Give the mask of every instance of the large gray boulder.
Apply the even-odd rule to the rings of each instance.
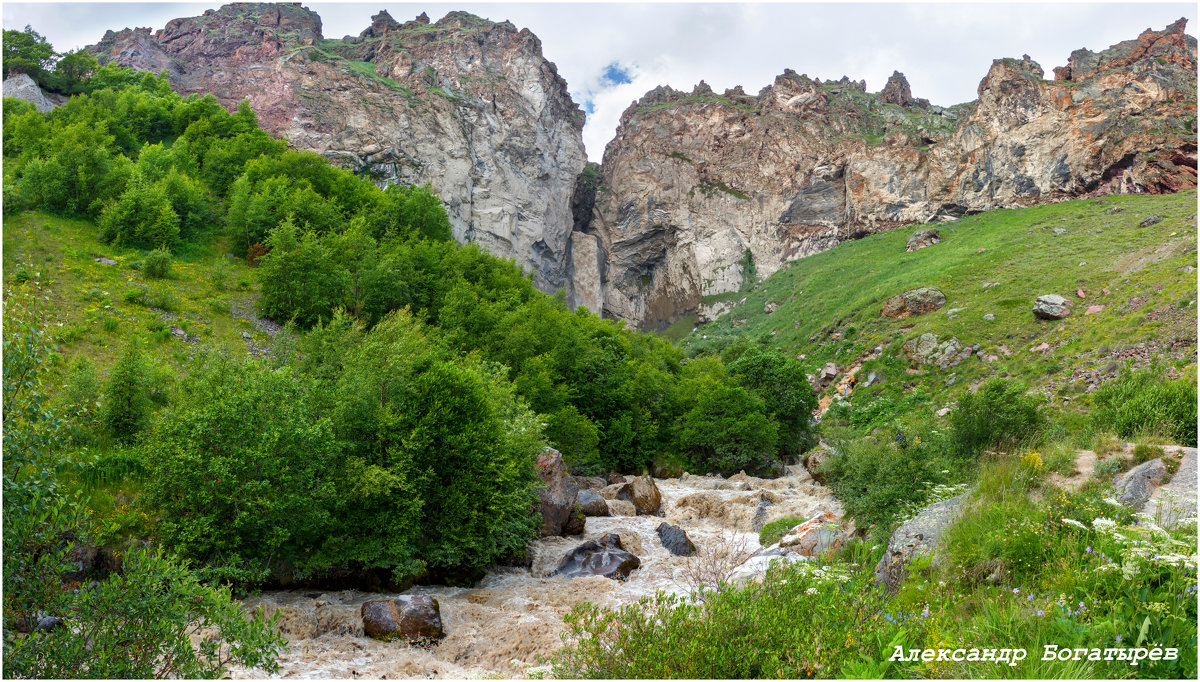
[[[1140,510],[1150,498],[1155,487],[1161,484],[1167,473],[1164,463],[1159,459],[1153,459],[1135,467],[1121,476],[1115,484],[1116,499],[1123,505],[1134,510]]]
[[[887,549],[875,569],[875,581],[890,590],[896,590],[907,574],[907,565],[913,558],[930,555],[939,540],[943,531],[960,515],[962,506],[966,498],[966,493],[928,506],[914,518],[898,527],[890,539]]]
[[[54,105],[48,100],[43,92],[32,78],[28,74],[20,73],[5,79],[2,84],[3,97],[11,97],[31,102],[39,112],[45,113],[53,109]]]
[[[370,637],[387,640],[402,639],[409,641],[436,640],[445,637],[445,632],[440,616],[440,606],[435,598],[425,595],[401,596],[394,599],[369,601],[364,603],[361,608],[364,631]]]
[[[619,536],[614,533],[609,533],[600,538],[585,542],[568,552],[554,571],[546,577],[562,576],[570,578],[592,576],[600,576],[620,580],[628,578],[631,572],[640,567],[640,558],[624,550]]]
[[[1067,305],[1067,299],[1056,294],[1041,295],[1036,299],[1033,311],[1034,315],[1041,319],[1050,320],[1056,320],[1065,318],[1071,313],[1070,309]]]
[[[944,294],[940,290],[930,287],[921,287],[890,298],[885,303],[881,315],[893,319],[902,319],[935,311],[945,305],[947,300]]]
[[[571,515],[574,510],[578,493],[578,485],[566,474],[565,465],[559,452],[551,448],[545,448],[537,461],[537,469],[543,485],[538,491],[538,507],[542,520],[542,524],[539,530],[540,536],[554,536],[568,534],[565,529],[571,522]]]
[[[1142,511],[1150,515],[1161,526],[1171,528],[1193,521],[1197,518],[1197,448],[1177,448],[1182,457],[1179,467],[1171,478],[1170,482],[1160,487],[1143,507]]]
[[[925,333],[920,336],[909,340],[902,346],[903,352],[911,359],[922,364],[931,364],[943,369],[959,365],[973,354],[973,348],[964,346],[955,336],[941,342],[937,334]]]
[[[588,516],[611,516],[608,504],[601,494],[597,490],[591,489],[584,489],[579,491],[577,501],[584,514]]]

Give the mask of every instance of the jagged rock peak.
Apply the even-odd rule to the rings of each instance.
[[[1108,70],[1129,66],[1139,61],[1150,59],[1165,65],[1174,65],[1186,70],[1196,70],[1197,38],[1185,34],[1187,18],[1181,18],[1161,31],[1147,29],[1135,39],[1121,42],[1097,53],[1084,48],[1072,51],[1067,65],[1054,68],[1055,79],[1063,81],[1081,81]]]
[[[881,100],[902,106],[908,106],[916,103],[912,97],[910,86],[904,74],[896,70],[889,78],[884,88],[880,93]]]
[[[361,38],[371,38],[382,37],[392,30],[401,28],[401,24],[391,17],[387,10],[382,10],[371,17],[371,25],[359,34]],[[428,23],[428,17],[424,23]]]

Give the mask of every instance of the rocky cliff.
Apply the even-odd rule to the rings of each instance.
[[[237,3],[195,17],[175,19],[156,32],[141,28],[108,33],[90,50],[103,62],[170,74],[173,86],[181,93],[212,93],[228,108],[247,98],[266,129],[289,140],[294,148],[312,150],[381,182],[430,183],[446,204],[457,239],[476,242],[495,255],[513,258],[535,274],[536,285],[549,292],[568,285],[567,260],[572,224],[572,194],[586,162],[581,134],[584,116],[568,94],[566,83],[542,54],[540,40],[529,31],[454,11],[434,24],[424,15],[402,24],[381,11],[358,37],[323,39],[320,16],[296,4]]]
[[[1150,31],[1099,53],[1077,50],[1052,82],[1030,59],[997,59],[978,87],[978,100],[944,109],[915,98],[902,74],[895,73],[880,93],[868,93],[861,81],[822,82],[788,70],[755,96],[736,88],[718,95],[702,82],[690,93],[659,87],[629,107],[605,153],[591,221],[580,224],[572,238],[571,266],[576,302],[647,328],[660,328],[689,315],[712,319],[741,297],[740,290],[795,259],[828,249],[843,241],[907,224],[943,220],[993,208],[1018,206],[1099,194],[1172,192],[1196,186],[1196,39],[1184,34],[1184,19],[1160,31]]]

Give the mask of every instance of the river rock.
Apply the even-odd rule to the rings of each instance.
[[[402,638],[409,641],[415,641],[444,638],[445,633],[440,615],[440,606],[435,598],[425,595],[413,595],[384,600],[367,601],[362,605],[361,610],[364,632],[370,637],[387,640]]]
[[[875,581],[891,590],[896,589],[907,574],[907,565],[911,559],[930,554],[940,538],[941,534],[959,515],[966,497],[966,493],[931,505],[920,512],[916,517],[897,528],[890,539],[887,549],[875,569]]]
[[[597,476],[583,477],[585,476],[569,476],[570,480],[575,484],[580,491],[587,489],[599,490],[609,484],[603,477]]]
[[[891,319],[902,319],[935,311],[945,305],[946,297],[940,290],[930,287],[921,287],[893,297],[885,302],[881,315]]]
[[[689,556],[695,554],[697,549],[684,530],[674,525],[663,522],[657,526],[656,531],[661,544],[674,555],[681,556]]]
[[[545,448],[537,459],[537,469],[543,485],[538,491],[538,510],[542,518],[542,524],[538,532],[543,536],[554,536],[564,534],[564,527],[568,524],[578,493],[577,485],[566,475],[561,453],[551,448]]]
[[[1041,319],[1050,320],[1055,320],[1062,319],[1068,316],[1071,311],[1066,305],[1067,301],[1065,298],[1056,294],[1040,295],[1036,300],[1033,310],[1034,315]]]
[[[928,228],[915,231],[908,239],[906,245],[906,252],[912,252],[940,242],[941,238],[939,230],[935,228]]]
[[[609,516],[610,512],[608,504],[603,497],[596,490],[590,489],[583,489],[578,492],[577,502],[585,515],[590,516]]]
[[[600,538],[587,541],[571,550],[548,577],[561,576],[570,578],[590,576],[600,576],[622,580],[628,578],[631,572],[640,567],[640,559],[624,550],[619,536],[614,533],[609,533]]]
[[[561,535],[565,536],[572,535],[583,535],[586,523],[586,515],[581,506],[576,503],[563,526]]]
[[[1134,510],[1140,510],[1150,498],[1154,487],[1160,484],[1166,475],[1166,468],[1162,460],[1156,458],[1135,467],[1121,476],[1115,484],[1116,499],[1123,505]]]
[[[821,469],[822,465],[828,460],[831,454],[827,449],[819,448],[808,453],[804,460],[804,466],[812,478],[820,484],[825,484],[825,474]]]
[[[617,499],[623,500],[633,503],[639,515],[652,515],[658,513],[661,507],[661,494],[652,478],[648,476],[639,476],[624,484],[617,490]]]
[[[785,548],[802,556],[812,557],[822,555],[839,549],[844,543],[846,538],[844,533],[839,529],[830,527],[831,522],[835,521],[836,517],[828,511],[824,511],[787,532],[778,543],[780,548]]]
[[[615,499],[605,499],[612,516],[622,517],[637,516],[637,510],[633,503],[627,501],[613,498]]]

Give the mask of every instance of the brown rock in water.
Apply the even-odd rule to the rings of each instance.
[[[633,479],[621,486],[617,493],[617,499],[631,502],[636,507],[638,515],[650,515],[657,514],[661,507],[661,494],[652,478],[648,476],[640,476]]]
[[[584,514],[588,516],[609,516],[610,512],[608,504],[601,494],[595,490],[591,489],[583,489],[578,492],[577,502]]]
[[[829,527],[837,518],[827,510],[822,512],[805,522],[789,530],[780,540],[778,544],[782,548],[789,548],[792,552],[805,556],[812,557],[824,555],[833,552],[842,547],[846,539],[845,535],[840,529]]]
[[[539,532],[541,536],[551,536],[569,534],[566,530],[578,493],[578,487],[565,471],[565,465],[559,452],[551,448],[546,448],[538,458],[536,466],[543,485],[538,491],[538,510],[543,520]]]
[[[922,287],[893,297],[885,302],[881,315],[893,319],[903,319],[911,316],[924,314],[935,311],[945,305],[946,297],[941,291],[930,287]]]
[[[361,608],[364,631],[370,637],[387,640],[401,638],[409,641],[434,640],[443,638],[445,633],[440,616],[440,606],[435,598],[423,595],[397,597],[393,599],[370,601],[364,603]]]

